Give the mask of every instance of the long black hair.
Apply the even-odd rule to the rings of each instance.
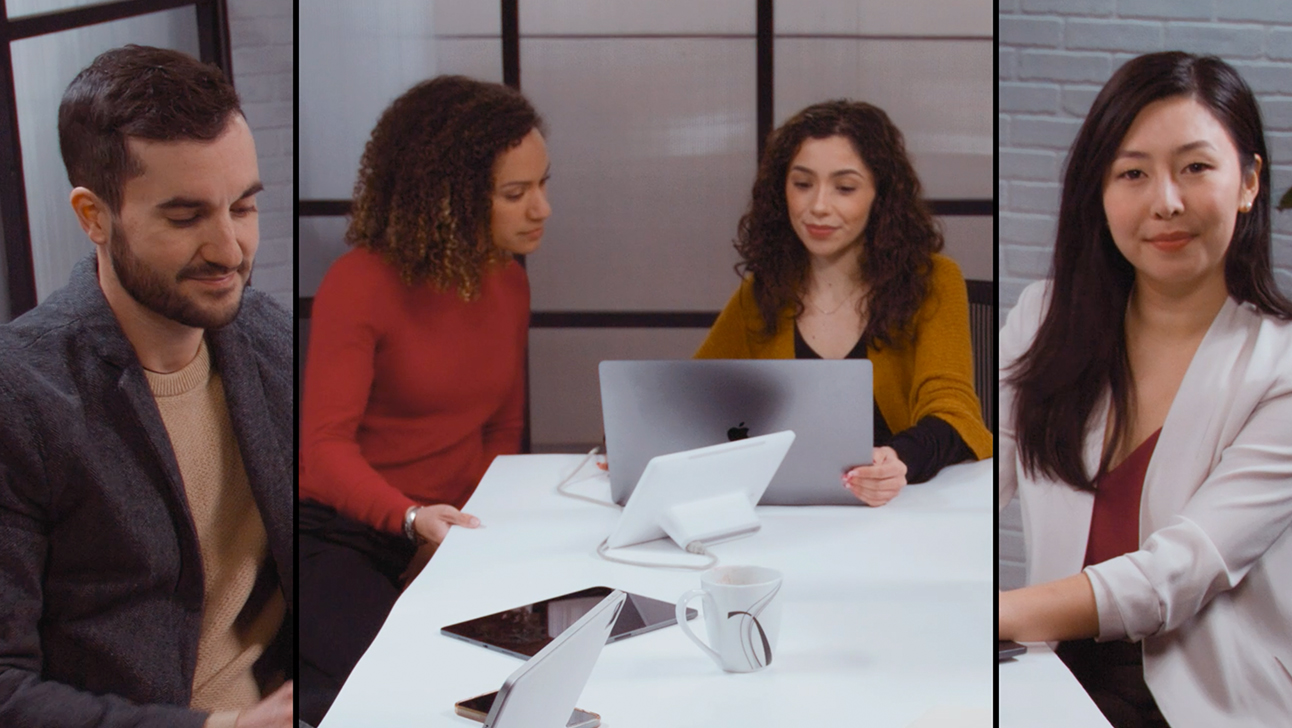
[[[1051,302],[1030,349],[1010,368],[1009,381],[1017,390],[1014,415],[1019,456],[1027,472],[1050,477],[1089,490],[1100,473],[1087,473],[1082,460],[1083,447],[1098,393],[1110,389],[1114,416],[1111,442],[1120,443],[1131,407],[1131,373],[1126,349],[1124,318],[1136,271],[1114,245],[1103,206],[1103,180],[1131,124],[1148,104],[1171,97],[1186,96],[1205,106],[1226,129],[1237,150],[1241,168],[1248,175],[1259,164],[1259,190],[1249,213],[1239,215],[1223,266],[1228,295],[1274,317],[1292,319],[1292,303],[1280,293],[1273,278],[1271,261],[1270,168],[1259,108],[1251,90],[1234,69],[1216,57],[1164,51],[1138,57],[1121,66],[1099,93],[1071,148],[1064,177],[1052,271]],[[1099,472],[1106,472],[1114,448],[1107,448]]]

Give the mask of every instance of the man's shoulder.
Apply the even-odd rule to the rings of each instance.
[[[291,314],[270,295],[249,287],[244,293],[242,305],[237,318],[226,328],[231,332],[236,332],[255,353],[258,358],[290,364],[293,355],[292,336],[293,329]]]
[[[0,376],[7,376],[12,382],[13,378],[42,374],[46,379],[72,367],[74,361],[82,358],[86,344],[95,337],[89,329],[96,323],[90,317],[79,316],[55,295],[48,300],[10,322],[0,326]]]

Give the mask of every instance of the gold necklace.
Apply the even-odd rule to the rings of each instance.
[[[832,309],[827,311],[814,301],[809,299],[808,301],[809,305],[819,311],[822,315],[827,316],[832,315],[840,310],[857,296],[857,291],[854,291],[846,297],[836,306]]]

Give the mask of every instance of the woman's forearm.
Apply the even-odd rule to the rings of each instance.
[[[1093,590],[1086,574],[1081,573],[1059,580],[999,593],[999,607],[998,632],[1000,639],[1023,641],[1057,641],[1095,637],[1099,631],[1098,614]]]

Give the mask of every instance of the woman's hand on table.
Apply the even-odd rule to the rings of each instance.
[[[881,506],[893,499],[907,483],[906,479],[907,467],[900,459],[894,449],[885,446],[873,448],[873,464],[866,466],[857,466],[843,475],[843,485],[863,502],[871,506]]]
[[[479,518],[460,511],[451,505],[443,504],[421,506],[416,512],[413,525],[414,529],[423,540],[437,545],[441,543],[447,535],[450,526],[460,526],[468,528],[477,528],[480,524]]]

